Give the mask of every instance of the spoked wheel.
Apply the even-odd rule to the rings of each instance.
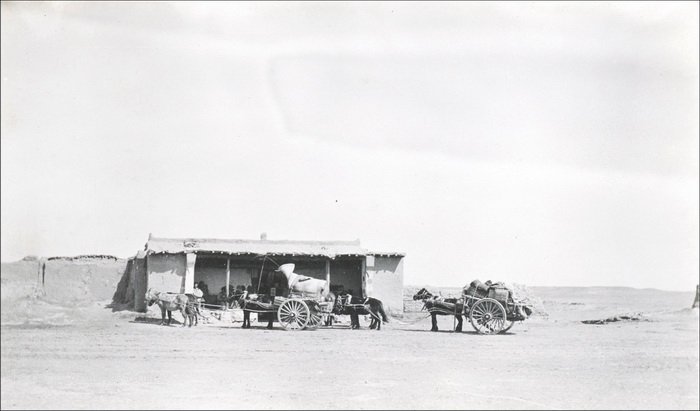
[[[486,298],[475,302],[470,312],[470,320],[475,330],[481,334],[497,334],[504,330],[507,324],[506,313],[504,308],[497,300]]]
[[[313,310],[312,310],[310,314],[309,323],[308,321],[307,328],[311,329],[315,329],[319,327],[322,323],[323,322],[323,318],[320,312]]]
[[[307,328],[315,329],[319,327],[327,322],[327,317],[330,311],[328,304],[315,302],[311,302],[306,304],[308,305],[310,310],[310,317],[308,325],[307,323]]]
[[[292,299],[282,303],[278,310],[278,319],[285,329],[290,330],[302,330],[307,327],[311,316],[309,308],[305,302],[300,300]]]

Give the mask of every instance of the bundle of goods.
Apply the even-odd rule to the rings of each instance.
[[[504,283],[500,282],[493,283],[489,280],[483,283],[477,279],[472,281],[468,287],[463,287],[463,294],[473,297],[480,298],[491,298],[500,301],[506,301],[513,298],[513,294],[512,290],[506,287]]]
[[[466,285],[463,289],[463,294],[479,298],[487,298],[489,290],[489,286],[476,279],[470,283],[468,287]]]
[[[488,297],[494,299],[498,301],[507,301],[513,297],[513,292],[502,283],[496,283],[489,286]]]

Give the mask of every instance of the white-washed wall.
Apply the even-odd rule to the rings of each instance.
[[[152,254],[147,257],[148,283],[148,288],[163,292],[183,292],[186,272],[186,265],[187,263],[185,254]]]
[[[380,299],[388,310],[399,312],[403,312],[403,257],[391,257],[367,256],[366,269],[369,279],[368,296]]]

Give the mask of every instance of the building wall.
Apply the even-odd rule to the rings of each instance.
[[[379,299],[385,304],[385,309],[397,312],[403,312],[403,257],[392,257],[366,256],[366,269],[371,286],[369,288],[368,296]]]
[[[280,260],[280,264],[283,264],[282,261],[285,261],[296,264],[295,265],[294,273],[323,280],[327,279],[326,278],[326,259],[312,260],[298,260],[290,258]]]
[[[134,309],[138,311],[146,311],[145,296],[147,289],[147,277],[148,273],[146,269],[146,258],[135,258],[132,266],[133,274],[134,304]]]
[[[194,274],[195,282],[204,282],[208,287],[210,295],[218,295],[222,288],[226,286],[226,268],[225,263],[223,267],[216,265],[196,265]],[[230,267],[230,285],[235,286],[242,285],[247,286],[252,285],[252,268]]]
[[[128,277],[126,293],[125,302],[133,307],[134,307],[134,299],[136,296],[135,288],[136,272],[136,257],[129,259],[128,271],[127,275]]]
[[[226,258],[214,258],[198,255],[196,261],[194,269],[194,282],[200,283],[204,282],[208,289],[209,294],[216,296],[219,292],[221,288],[225,286],[226,282]],[[215,298],[205,295],[205,300],[209,303],[213,303]],[[202,288],[201,283],[199,288]]]
[[[355,258],[338,258],[330,260],[330,282],[332,287],[342,285],[345,290],[353,290],[353,295],[362,296],[362,284],[361,261],[359,257]],[[287,258],[279,261],[282,265],[283,261],[295,264],[295,273],[323,280],[326,280],[326,263],[327,259],[323,258],[310,260],[306,259],[302,260],[301,259]]]
[[[221,290],[221,288],[226,286],[226,268],[221,269],[217,267],[197,266],[195,270],[195,281],[199,282],[204,281],[207,285],[211,294],[218,294]],[[230,285],[235,287],[241,285],[247,286],[252,285],[252,269],[246,268],[238,268],[232,267],[230,270]]]
[[[230,281],[229,285],[236,287],[242,285],[247,287],[253,285],[253,280],[254,272],[257,279],[257,274],[260,267],[258,262],[252,262],[247,258],[239,258],[232,256],[228,258],[224,256],[211,256],[198,254],[195,266],[194,277],[194,282],[205,282],[211,295],[217,296],[226,283],[227,258],[229,262]],[[212,304],[216,299],[212,297]],[[256,281],[255,286],[258,286]]]
[[[147,288],[163,292],[175,292],[180,293],[184,291],[187,260],[185,254],[151,254],[147,256],[147,267],[148,273]]]
[[[358,259],[337,259],[331,261],[330,270],[330,281],[332,289],[338,286],[342,286],[346,292],[352,290],[352,295],[360,297],[363,297],[362,276],[362,262]]]
[[[247,287],[252,285],[252,278],[253,268],[230,268],[230,285],[235,287],[241,285]]]

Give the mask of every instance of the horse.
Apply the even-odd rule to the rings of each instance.
[[[238,303],[242,310],[244,315],[242,329],[251,328],[250,323],[250,311],[271,313],[269,314],[267,329],[272,329],[275,312],[270,310],[270,305],[274,301],[268,301],[271,299],[263,295],[255,294],[249,294],[246,290],[243,293],[239,295]]]
[[[252,293],[252,287],[244,288],[236,293],[238,305],[243,311],[244,316],[242,328],[251,328],[250,321],[250,312],[264,313],[267,317],[268,323],[267,328],[272,330],[274,319],[276,316],[276,309],[271,308],[274,303],[273,297],[268,295],[274,287],[276,296],[285,296],[289,295],[288,278],[279,270],[278,270],[263,273],[258,289],[258,293]]]
[[[371,297],[364,298],[353,296],[349,294],[338,296],[333,296],[331,292],[331,297],[334,301],[332,313],[338,315],[351,315],[351,329],[360,329],[359,315],[371,315],[370,329],[380,330],[382,322],[390,322],[385,311],[381,300]],[[332,319],[330,319],[328,325],[332,325]]]
[[[197,325],[198,321],[197,317],[199,313],[196,302],[196,297],[191,294],[166,294],[149,289],[146,294],[146,301],[149,307],[157,303],[161,310],[162,318],[160,325],[165,325],[166,311],[168,316],[168,320],[167,325],[169,326],[172,320],[172,311],[180,311],[183,317],[183,328],[187,325],[188,318],[190,328],[193,324]]]
[[[463,302],[455,298],[444,298],[436,296],[429,292],[426,288],[422,288],[413,296],[413,300],[422,300],[424,304],[423,308],[428,310],[430,312],[432,320],[432,326],[431,331],[438,332],[437,315],[454,315],[458,322],[455,332],[456,331],[461,333],[463,321],[462,317],[463,307]]]

